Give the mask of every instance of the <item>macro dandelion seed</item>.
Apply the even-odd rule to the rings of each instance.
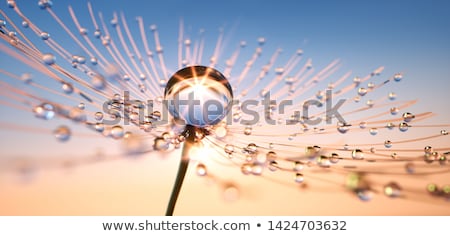
[[[279,40],[276,35],[250,38],[233,35],[233,27],[221,27],[218,33],[198,28],[183,20],[179,21],[176,31],[145,22],[143,17],[130,18],[128,11],[103,14],[101,3],[69,6],[47,0],[41,0],[33,7],[10,0],[0,10],[1,89],[2,137],[12,136],[27,139],[30,134],[54,138],[38,140],[42,150],[38,156],[19,156],[5,145],[1,159],[0,176],[24,175],[31,186],[40,178],[33,173],[49,173],[69,167],[88,170],[94,166],[110,166],[119,161],[124,167],[107,168],[100,173],[117,179],[136,174],[139,183],[152,192],[135,204],[152,206],[152,214],[162,214],[162,206],[167,204],[166,215],[177,214],[180,203],[183,214],[197,214],[194,204],[209,209],[216,201],[241,207],[266,198],[257,191],[275,192],[282,188],[287,194],[267,211],[253,209],[256,215],[287,208],[281,214],[307,214],[294,206],[300,202],[311,205],[309,215],[336,207],[334,213],[384,214],[378,206],[402,202],[404,210],[418,203],[423,209],[417,213],[431,214],[449,209],[449,153],[448,118],[437,119],[434,111],[416,109],[423,96],[405,97],[404,88],[408,82],[408,72],[392,71],[377,65],[363,75],[341,70],[345,64],[337,59],[325,64],[319,58],[309,59],[307,48],[275,48],[269,42]],[[129,190],[131,182],[124,185],[124,190],[115,192],[126,198],[139,199]],[[203,196],[211,186],[216,186],[222,197]],[[97,188],[111,181],[83,180],[73,186],[98,183]],[[351,210],[335,205],[334,200],[344,200]],[[178,173],[173,180],[174,167],[164,168],[178,162]],[[231,212],[221,209],[230,214],[250,214],[254,212]],[[359,212],[353,208],[369,209],[367,213]],[[26,149],[26,142],[13,144]],[[146,167],[146,172],[129,170]],[[132,160],[130,164],[123,164],[122,160]],[[83,143],[74,147],[69,146],[75,142]],[[89,176],[101,177],[90,171]],[[106,152],[96,146],[107,147]]]

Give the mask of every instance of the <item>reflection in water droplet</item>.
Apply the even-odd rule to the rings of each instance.
[[[364,155],[362,151],[363,150],[358,149],[354,149],[352,152],[352,158],[358,160],[364,159]]]
[[[55,136],[58,141],[65,142],[69,140],[71,135],[71,131],[70,130],[67,126],[63,125],[61,126],[60,126],[53,131],[54,136]]]
[[[47,120],[51,119],[54,117],[55,113],[53,105],[47,103],[43,103],[33,108],[33,111],[36,117]]]
[[[205,165],[201,163],[199,163],[198,165],[197,163],[196,170],[197,175],[202,176],[208,175],[207,174],[207,170]]]

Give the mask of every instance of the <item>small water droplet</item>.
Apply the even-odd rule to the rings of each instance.
[[[255,154],[257,152],[257,148],[256,144],[252,143],[250,143],[250,145],[249,143],[245,149],[246,152],[250,154]]]
[[[363,96],[367,94],[367,89],[362,87],[361,86],[358,90],[358,94],[361,96]]]
[[[48,40],[50,38],[50,34],[46,32],[41,32],[40,34],[40,38],[43,40]]]
[[[246,175],[250,174],[251,172],[252,174],[252,164],[248,163],[245,163],[241,165],[241,172]]]
[[[333,165],[334,164],[338,163],[340,159],[338,154],[336,153],[332,153],[330,157],[330,161]]]
[[[296,161],[298,162],[294,162],[294,165],[293,170],[299,172],[303,170],[304,168],[304,164],[300,162]]]
[[[49,65],[53,65],[55,63],[56,59],[54,55],[50,53],[46,53],[42,55],[42,59],[45,64]]]
[[[80,35],[84,36],[88,34],[88,30],[85,28],[80,28],[79,31]]]
[[[372,153],[376,153],[376,148],[372,147],[370,149],[371,154]]]
[[[345,123],[339,122],[337,124],[337,129],[340,133],[345,134],[347,132],[348,132],[350,125]]]
[[[70,130],[67,126],[63,125],[61,126],[60,126],[53,131],[53,133],[56,139],[61,142],[65,142],[69,140],[71,135],[71,131]]]
[[[394,153],[391,154],[391,158],[393,159],[397,159],[398,158],[398,154],[394,152]]]
[[[165,139],[161,137],[158,137],[154,139],[154,144],[153,146],[154,150],[159,151],[163,151],[168,150],[169,146],[169,144]]]
[[[34,113],[36,117],[47,120],[52,119],[55,115],[55,113],[54,106],[48,103],[43,103],[39,105],[34,107],[33,110]]]
[[[412,174],[415,172],[415,164],[413,162],[409,162],[405,164],[405,169],[407,173]]]
[[[278,163],[275,161],[270,161],[269,164],[268,169],[271,171],[276,171],[279,167],[278,168]]]
[[[403,132],[406,132],[408,130],[409,126],[409,124],[405,122],[401,122],[399,125],[399,130]]]
[[[101,112],[96,112],[94,115],[95,120],[100,121],[103,119],[103,113]]]
[[[378,133],[378,129],[376,128],[370,128],[369,133],[372,135],[377,135]]]
[[[250,126],[246,126],[244,130],[244,134],[247,135],[251,135],[252,133],[252,127]]]
[[[103,76],[99,74],[95,74],[92,78],[91,82],[92,84],[96,89],[101,90],[105,88],[106,86],[106,80]]]
[[[365,129],[367,127],[367,123],[365,122],[360,122],[359,126],[361,129]]]
[[[386,123],[386,128],[390,130],[394,129],[396,125],[394,123],[390,122],[387,124]]]
[[[409,122],[413,120],[415,118],[415,114],[414,116],[413,114],[409,112],[404,112],[402,116],[405,122]]]
[[[98,29],[97,28],[94,32],[95,39],[96,37],[97,39],[100,38],[102,34],[100,30]]]
[[[234,151],[234,145],[230,144],[226,144],[224,148],[225,153],[230,154],[232,154]]]
[[[64,93],[69,94],[73,93],[74,89],[73,85],[70,83],[66,82],[62,82],[62,89]]]
[[[118,125],[111,127],[111,137],[115,139],[119,139],[123,138],[124,134],[124,130],[122,126]]]
[[[386,140],[384,143],[384,145],[387,149],[388,148],[392,147],[392,142],[390,140]]]
[[[398,114],[399,110],[397,107],[392,107],[390,110],[391,115],[395,115]]]
[[[352,158],[356,160],[360,160],[364,159],[364,155],[362,150],[358,149],[354,149],[352,152]]]
[[[15,8],[16,7],[16,3],[15,0],[8,0],[7,3],[8,7],[11,8]]]
[[[261,175],[264,169],[264,166],[260,164],[256,164],[256,163],[252,165],[251,169],[251,173],[254,175]]]
[[[207,169],[205,165],[201,163],[197,164],[196,168],[196,172],[198,176],[206,176],[207,174]]]
[[[433,148],[430,146],[426,146],[424,149],[425,154],[431,154],[433,152]]]
[[[356,192],[357,195],[360,200],[364,201],[368,201],[372,200],[374,194],[372,190],[368,189],[357,189]]]
[[[22,21],[22,27],[27,28],[29,27],[29,23],[26,21]]]
[[[448,131],[444,130],[441,130],[440,133],[442,135],[448,135]]]
[[[79,103],[78,106],[79,109],[84,110],[85,108],[85,103]]]
[[[95,130],[99,132],[103,132],[105,129],[104,128],[104,124],[100,122],[97,122],[95,125]]]
[[[373,107],[374,105],[374,101],[372,100],[368,100],[366,103],[367,106],[369,107]]]
[[[401,73],[396,73],[394,76],[394,80],[397,82],[401,81],[403,77]]]
[[[296,180],[294,181],[298,183],[302,183],[304,182],[304,178],[303,174],[299,173],[296,173],[295,176],[294,180]]]
[[[358,85],[361,81],[361,78],[359,77],[354,77],[353,80],[354,83]]]
[[[367,86],[369,89],[373,89],[375,86],[376,85],[372,82],[369,82]]]
[[[388,95],[389,100],[395,100],[397,96],[396,93],[392,92],[391,91]]]

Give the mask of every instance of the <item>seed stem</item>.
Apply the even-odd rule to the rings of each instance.
[[[181,157],[175,182],[173,187],[168,205],[166,211],[166,216],[172,216],[177,202],[178,197],[182,187],[183,182],[189,163],[189,152],[191,148],[195,145],[195,135],[196,127],[188,125],[185,130],[185,135],[186,139],[183,146]]]

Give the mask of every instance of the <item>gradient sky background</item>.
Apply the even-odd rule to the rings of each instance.
[[[412,111],[432,111],[440,115],[429,122],[450,124],[450,112],[448,108],[450,81],[450,1],[217,1],[167,1],[155,3],[151,1],[92,1],[95,12],[101,11],[109,22],[113,11],[124,11],[131,28],[135,27],[133,17],[142,16],[147,24],[157,24],[170,68],[176,71],[176,61],[170,61],[171,57],[176,58],[176,46],[180,17],[184,20],[187,34],[195,38],[201,28],[206,29],[206,38],[210,48],[214,45],[220,27],[224,28],[229,40],[229,48],[234,49],[240,40],[246,40],[253,50],[258,37],[266,37],[264,64],[276,47],[284,48],[280,64],[299,48],[305,50],[305,56],[313,59],[314,66],[320,68],[338,57],[342,62],[341,73],[351,69],[354,74],[364,76],[379,66],[386,66],[383,79],[398,72],[404,72],[404,81],[390,86],[401,97],[407,99],[419,99],[419,104],[413,107]],[[176,157],[170,160],[145,160],[142,165],[126,161],[115,162],[81,168],[61,177],[61,172],[52,172],[44,174],[33,183],[23,186],[11,177],[0,178],[0,214],[145,214],[162,214],[176,167]],[[255,178],[242,179],[242,186],[265,185],[259,188],[250,187],[240,202],[229,205],[223,203],[216,190],[193,176],[178,210],[182,214],[236,214],[407,214],[449,214],[449,206],[430,205],[418,203],[377,200],[371,205],[359,202],[343,193],[336,193],[331,202],[329,193],[306,193],[299,197],[298,190],[270,184]],[[93,153],[99,145],[114,152],[118,149],[111,140],[99,140],[91,142],[75,137],[69,142],[61,145],[52,137],[15,132],[6,129],[1,131],[0,157],[62,155],[72,149],[72,155]],[[44,127],[56,127],[41,121],[35,121],[31,113],[18,112],[0,105],[0,121],[13,122],[21,121]],[[23,12],[38,25],[44,29],[56,25],[46,13],[38,9],[36,3],[29,4],[18,1]],[[0,67],[19,74],[28,70],[9,60],[5,53],[0,53]],[[55,1],[53,10],[73,28],[73,24],[67,13],[67,2]],[[85,0],[70,2],[81,21],[89,22]],[[54,38],[67,47],[77,47],[61,32],[49,30]],[[300,207],[293,202],[307,201],[312,198],[317,199],[315,204]],[[1,9],[18,22],[14,12],[1,3]],[[380,204],[386,207],[398,206],[398,211],[385,211],[379,208]],[[197,207],[206,201],[211,203],[203,208]],[[156,179],[155,184],[148,184],[147,179]],[[147,199],[152,199],[150,204],[143,206]],[[149,165],[158,167],[148,170]],[[52,200],[46,204],[50,195]],[[336,206],[336,202],[345,203]],[[162,168],[168,172],[161,173]]]

